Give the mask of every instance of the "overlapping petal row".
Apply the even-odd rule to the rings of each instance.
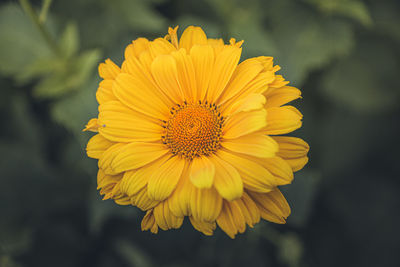
[[[212,235],[217,225],[231,237],[246,230],[246,225],[253,227],[261,218],[276,223],[284,223],[290,212],[289,206],[277,186],[289,184],[293,179],[293,172],[300,170],[307,162],[308,144],[298,138],[278,135],[287,134],[301,127],[302,114],[288,103],[301,97],[301,91],[289,85],[277,72],[281,68],[273,64],[272,56],[251,58],[239,63],[243,44],[232,39],[228,45],[220,39],[208,39],[201,28],[190,26],[183,33],[179,41],[175,29],[170,28],[167,36],[150,41],[144,38],[135,39],[126,49],[124,62],[120,68],[109,59],[99,65],[99,73],[102,79],[96,94],[99,105],[99,117],[89,121],[86,129],[98,133],[89,140],[87,147],[87,155],[98,160],[98,188],[105,199],[114,199],[117,204],[136,206],[147,212],[142,221],[142,229],[157,233],[160,228],[164,230],[180,227],[185,217],[189,219],[194,228],[207,235]],[[171,109],[179,104],[200,102],[214,104],[224,119],[218,148],[215,152],[188,159],[173,153],[163,141],[162,137],[165,131],[163,124],[171,118]]]

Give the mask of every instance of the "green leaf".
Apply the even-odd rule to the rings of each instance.
[[[323,12],[330,14],[337,14],[345,16],[356,20],[360,23],[365,26],[371,26],[373,22],[369,11],[367,7],[363,1],[357,0],[328,0],[330,1],[322,0],[306,0],[314,5]]]
[[[41,79],[39,83],[35,86],[34,91],[34,96],[40,98],[55,98],[72,91],[77,90],[84,84],[93,70],[100,58],[100,51],[95,49],[93,50],[86,51],[79,55],[74,58],[65,61],[63,66],[52,73]]]
[[[142,31],[158,31],[163,30],[166,26],[166,20],[151,7],[152,1],[130,0],[117,0],[115,1],[107,1],[105,2],[107,10],[116,18],[114,19],[123,20],[132,28],[135,29],[139,29]]]
[[[34,79],[59,71],[63,71],[65,63],[64,60],[60,60],[60,59],[53,56],[49,57],[39,58],[30,64],[25,67],[24,71],[18,73],[14,76],[18,82],[22,84],[26,83]]]
[[[221,35],[228,40],[232,37],[239,41],[244,40],[242,57],[244,58],[263,55],[275,55],[277,52],[276,44],[270,32],[263,24],[263,17],[265,14],[262,7],[258,1],[248,1],[240,3],[228,2],[221,0],[207,0],[208,4],[212,6],[224,22],[225,29],[220,29],[219,39]],[[207,23],[209,20],[205,20]],[[218,25],[220,24],[216,23],[214,24]]]
[[[354,46],[354,36],[351,23],[337,19],[333,19],[315,12],[300,2],[286,0],[274,1],[268,1],[262,4],[258,1],[252,1],[245,4],[224,4],[225,2],[220,0],[215,2],[210,0],[209,3],[215,7],[229,34],[239,39],[245,40],[243,52],[243,57],[266,55],[275,57],[275,63],[283,67],[281,72],[288,80],[300,85],[304,82],[310,72],[320,69],[329,64],[336,58],[347,55]]]
[[[233,9],[234,15],[233,13],[228,26],[231,36],[236,38],[239,41],[244,39],[243,50],[243,57],[245,58],[263,55],[276,55],[278,51],[275,40],[271,34],[262,24],[262,13],[260,13],[260,9],[258,9],[253,6],[249,8],[237,8]]]
[[[67,58],[71,57],[71,56],[75,55],[79,48],[79,38],[78,29],[76,24],[69,22],[65,28],[65,29],[60,38],[59,45],[61,51],[63,55]]]
[[[297,6],[291,2],[286,2],[286,5],[279,6],[275,6],[270,10],[277,13],[277,14],[271,13],[271,20],[274,26],[272,30],[279,50],[275,58],[275,62],[283,67],[282,74],[289,80],[299,85],[303,83],[310,72],[322,68],[333,61],[336,58],[344,56],[350,52],[354,45],[354,36],[350,24],[339,20],[334,20],[318,16],[301,6]],[[277,16],[285,12],[285,19]]]
[[[25,68],[34,62],[39,58],[49,57],[52,53],[41,37],[38,31],[24,13],[20,7],[14,4],[8,4],[6,5],[2,5],[0,9],[0,58],[0,72],[7,75],[16,76],[25,71]]]

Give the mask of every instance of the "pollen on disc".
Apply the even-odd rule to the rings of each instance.
[[[164,123],[165,132],[162,137],[164,143],[171,149],[172,153],[180,155],[188,159],[192,159],[197,156],[208,155],[216,151],[220,146],[220,139],[222,128],[223,118],[218,111],[218,108],[213,104],[199,102],[198,104],[189,104],[177,105],[171,109],[171,116],[169,120]]]

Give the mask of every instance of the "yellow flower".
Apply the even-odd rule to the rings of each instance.
[[[273,65],[273,57],[259,57],[247,59],[239,64],[243,42],[237,42],[232,38],[227,45],[220,39],[208,39],[201,28],[189,26],[178,41],[177,28],[169,28],[167,36],[150,41],[144,38],[138,38],[125,49],[125,59],[120,68],[109,59],[99,65],[99,74],[103,78],[96,94],[99,105],[99,117],[90,120],[85,130],[99,132],[88,141],[87,155],[98,160],[98,188],[105,199],[114,199],[117,204],[136,206],[147,212],[142,221],[142,229],[157,233],[159,228],[164,230],[181,227],[184,217],[188,217],[194,228],[207,235],[212,235],[217,225],[232,238],[238,233],[244,233],[247,224],[252,228],[261,218],[276,223],[284,223],[291,210],[277,186],[291,183],[294,171],[300,170],[307,162],[308,144],[299,138],[275,135],[286,134],[301,127],[302,114],[296,109],[286,103],[301,97],[301,91],[289,85],[282,76],[275,73],[281,68]]]

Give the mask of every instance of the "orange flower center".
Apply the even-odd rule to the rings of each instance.
[[[172,153],[180,155],[188,159],[192,159],[197,156],[204,155],[208,155],[216,151],[220,146],[220,141],[223,123],[224,119],[218,111],[216,104],[202,103],[200,100],[198,104],[189,104],[185,102],[183,105],[177,105],[171,109],[171,118],[167,121],[163,121],[164,125],[165,131],[162,137],[163,143],[167,145],[171,150]]]

